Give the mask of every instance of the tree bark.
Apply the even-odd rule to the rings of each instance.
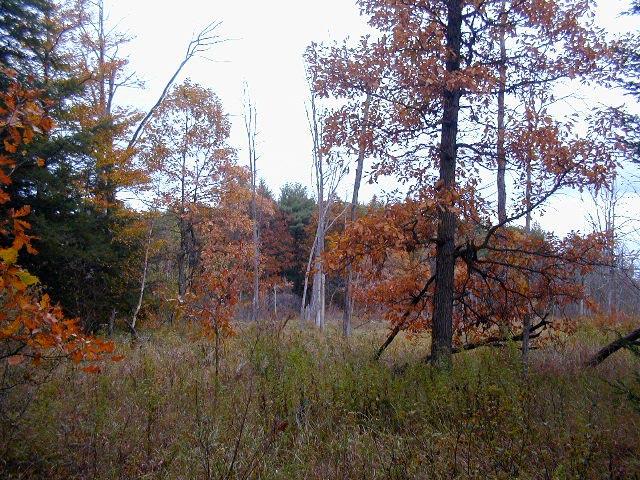
[[[325,174],[324,170],[322,148],[321,150],[322,138],[320,128],[318,124],[318,115],[316,107],[315,98],[312,91],[310,99],[310,106],[311,108],[309,120],[313,143],[313,158],[316,180],[318,221],[317,225],[315,243],[314,279],[312,289],[311,313],[314,317],[316,326],[320,329],[324,329],[325,323],[325,278],[323,261],[323,257],[325,245],[326,225],[326,221],[330,204],[330,194],[325,203]]]
[[[627,345],[635,343],[640,339],[640,328],[639,328],[620,338],[604,347],[595,354],[586,364],[587,367],[594,367],[598,365],[611,355]]]
[[[525,374],[528,372],[528,363],[530,347],[531,316],[528,312],[523,319],[522,350],[522,361]],[[531,230],[531,196],[532,192],[531,175],[531,158],[529,158],[526,167],[526,176],[525,199],[527,210],[525,220],[525,229],[527,234],[530,234]]]
[[[187,277],[188,251],[188,228],[187,221],[182,213],[179,227],[180,231],[180,248],[178,260],[178,291],[179,301],[181,304],[186,293]]]
[[[506,165],[505,134],[505,99],[507,59],[506,56],[506,19],[505,0],[502,0],[500,16],[499,20],[500,24],[500,36],[499,40],[500,46],[499,79],[497,131],[497,171],[498,217],[499,224],[505,222],[507,217],[506,212],[506,185],[505,181]]]
[[[453,327],[453,313],[455,250],[456,214],[452,211],[453,204],[439,210],[436,252],[436,263],[431,355],[434,364],[447,367],[451,362]],[[456,166],[458,121],[461,92],[460,87],[447,85],[444,90],[441,136],[439,181],[441,191],[455,190],[456,185]],[[446,34],[447,52],[446,69],[448,76],[460,70],[462,12],[463,0],[447,0],[447,23]]]
[[[253,275],[253,293],[251,313],[251,321],[255,322],[258,320],[259,308],[260,253],[260,239],[259,224],[257,202],[257,159],[255,142],[256,136],[256,110],[250,99],[246,85],[245,88],[245,111],[244,118],[248,144],[249,163],[251,179],[252,196],[251,197],[251,213],[253,225],[252,233],[254,250],[253,263],[254,270]]]
[[[312,311],[314,315],[316,327],[320,329],[324,329],[325,323],[324,313],[325,305],[324,291],[325,285],[325,277],[323,265],[323,259],[325,239],[325,225],[326,219],[324,209],[324,202],[322,199],[324,194],[324,190],[321,179],[318,191],[319,198],[318,205],[319,217],[317,231],[317,247],[315,253],[315,260],[314,264],[315,268],[312,296]]]
[[[278,319],[277,318],[277,287],[274,283],[273,287],[274,303],[274,318]]]
[[[257,215],[256,196],[256,186],[254,181],[252,196],[252,201],[253,231],[254,255],[253,295],[252,304],[252,321],[258,321],[259,305],[259,289],[260,267],[260,235]],[[254,167],[255,165],[255,158],[254,160]]]
[[[187,276],[188,252],[188,225],[186,207],[186,152],[182,151],[182,158],[181,185],[181,191],[179,217],[180,249],[178,255],[178,308],[181,308],[187,289]],[[185,121],[185,132],[189,130]]]
[[[344,336],[349,337],[352,332],[352,313],[353,309],[352,290],[352,267],[350,261],[346,268],[345,295],[345,299],[343,317],[343,332]],[[359,142],[359,147],[354,185],[350,210],[350,223],[356,221],[356,215],[359,193],[363,171],[364,158],[366,150],[366,145],[362,137]],[[368,121],[371,97],[367,95],[364,105],[363,119],[362,124],[361,135],[364,134]]]
[[[301,303],[300,314],[300,327],[302,328],[306,319],[306,301],[308,289],[309,277],[314,256],[317,240],[317,236],[316,236],[310,251],[306,268],[305,272],[303,292]]]

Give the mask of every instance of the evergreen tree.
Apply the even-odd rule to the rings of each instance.
[[[315,208],[315,201],[309,196],[305,187],[298,183],[287,183],[282,187],[278,203],[279,207],[284,214],[293,240],[293,266],[285,271],[286,278],[293,283],[293,290],[295,294],[302,295],[302,291],[304,282],[304,273],[309,247],[309,238],[308,227],[311,221]]]
[[[33,244],[39,255],[32,255],[22,252],[20,262],[39,278],[43,287],[55,302],[60,302],[68,316],[79,317],[87,330],[94,330],[108,321],[114,310],[128,313],[134,303],[135,277],[127,274],[136,264],[134,260],[140,244],[137,238],[120,239],[114,232],[123,230],[134,214],[118,202],[118,215],[107,216],[102,208],[87,195],[88,172],[95,171],[95,151],[105,132],[116,127],[108,123],[88,127],[79,120],[78,110],[86,85],[86,76],[73,67],[77,36],[73,32],[80,27],[73,12],[44,0],[18,1],[0,0],[0,58],[3,64],[16,70],[21,78],[40,90],[46,99],[47,114],[54,120],[56,127],[50,135],[38,135],[21,152],[17,152],[19,168],[14,172],[10,189],[12,201],[8,207],[31,206],[31,214],[28,219],[32,226]]]
[[[19,70],[32,59],[31,54],[37,47],[43,43],[46,37],[46,24],[44,19],[53,9],[53,4],[48,0],[0,0],[0,64]]]

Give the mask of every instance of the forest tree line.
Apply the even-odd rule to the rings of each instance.
[[[377,35],[309,46],[305,54],[309,88],[307,112],[312,143],[313,189],[293,182],[274,194],[258,176],[260,157],[255,150],[259,110],[246,92],[244,122],[248,141],[241,152],[229,142],[230,118],[218,96],[209,88],[181,78],[182,70],[197,55],[220,44],[219,23],[210,24],[192,38],[156,103],[145,112],[120,103],[122,89],[143,87],[121,51],[130,39],[111,23],[102,0],[56,1],[0,1],[0,110],[4,154],[0,157],[2,290],[2,358],[15,365],[55,347],[64,356],[93,360],[113,350],[113,343],[89,335],[118,329],[136,336],[142,327],[192,321],[217,339],[233,331],[233,320],[298,316],[301,324],[325,328],[327,308],[335,308],[345,336],[352,335],[355,317],[387,320],[391,332],[376,356],[380,356],[400,331],[432,333],[430,360],[447,364],[455,351],[521,340],[524,359],[543,331],[570,331],[576,323],[569,318],[596,312],[637,314],[637,283],[633,264],[615,230],[615,182],[638,157],[638,119],[625,109],[598,105],[558,115],[555,88],[572,84],[623,91],[638,99],[638,35],[612,36],[595,24],[591,2],[530,2],[521,0],[396,2],[361,0],[357,3]],[[568,190],[593,192],[607,220],[588,234],[573,233],[564,238],[536,227],[531,217],[552,199]],[[390,176],[408,192],[404,197],[363,202],[359,195],[360,183]],[[349,178],[354,190],[348,199],[337,195]],[[497,193],[495,200],[481,183],[489,175]],[[640,13],[637,2],[628,14]]]

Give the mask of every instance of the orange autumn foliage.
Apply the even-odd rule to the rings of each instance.
[[[45,113],[41,92],[21,85],[15,72],[6,69],[1,72],[9,81],[8,88],[0,94],[0,135],[2,139],[3,150],[0,154],[0,206],[2,213],[0,226],[0,360],[12,367],[29,360],[36,366],[45,360],[68,359],[76,363],[84,361],[96,361],[115,350],[114,343],[85,335],[80,331],[77,320],[67,319],[59,306],[52,304],[48,295],[40,295],[37,288],[38,279],[17,263],[20,252],[24,250],[30,254],[37,254],[31,244],[30,225],[26,219],[30,212],[30,206],[10,207],[11,197],[8,190],[13,172],[22,165],[31,162],[43,167],[44,160],[30,158],[26,149],[36,135],[47,134],[53,127],[53,122]],[[85,367],[88,372],[97,371],[99,366],[92,364]]]
[[[243,184],[246,171],[240,167],[228,166],[222,182],[216,193],[217,200],[213,206],[199,206],[198,236],[202,239],[199,267],[194,277],[192,287],[187,296],[185,309],[187,317],[200,322],[206,335],[216,338],[235,334],[232,322],[239,302],[241,289],[249,283],[252,273],[253,263],[252,224],[245,207],[251,194]]]
[[[593,309],[598,308],[587,293],[580,279],[605,263],[609,238],[603,234],[581,235],[573,234],[564,239],[542,232],[527,233],[519,228],[505,228],[488,238],[486,231],[467,222],[458,225],[458,237],[466,239],[457,246],[454,285],[454,346],[458,348],[504,331],[519,332],[525,315],[559,331],[575,328],[573,323],[559,318],[563,308],[582,299]],[[354,286],[354,299],[372,314],[381,314],[391,325],[413,333],[431,330],[431,313],[433,306],[435,263],[435,246],[430,240],[436,234],[437,205],[432,201],[406,200],[369,213],[348,226],[345,231],[332,237],[327,257],[329,269],[339,273],[347,264],[351,265],[358,279]],[[558,318],[551,319],[551,309],[555,305]]]
[[[473,343],[476,337],[518,336],[527,319],[542,327],[567,304],[586,298],[578,278],[606,261],[603,254],[610,240],[606,235],[572,236],[562,240],[544,233],[527,233],[521,224],[561,191],[591,189],[595,191],[607,186],[615,175],[620,147],[611,140],[615,129],[609,118],[600,118],[589,108],[579,114],[553,116],[548,105],[559,82],[578,79],[588,85],[612,55],[600,30],[593,25],[593,2],[519,2],[503,0],[480,2],[445,2],[438,0],[409,0],[401,2],[358,0],[358,4],[374,34],[336,44],[311,46],[306,53],[307,66],[313,73],[313,92],[336,105],[324,125],[324,149],[350,152],[361,148],[370,162],[369,181],[389,176],[405,187],[406,199],[392,201],[385,209],[367,214],[334,238],[327,259],[334,272],[352,264],[357,279],[353,296],[390,320],[394,336],[399,330],[431,330],[435,356],[448,357],[454,344]],[[492,198],[495,186],[487,173],[501,172],[500,150],[514,172],[509,204],[498,179],[498,209]],[[497,114],[505,90],[509,96],[508,127],[504,132]],[[365,99],[372,99],[366,125],[357,122]],[[501,192],[506,200],[501,216]]]

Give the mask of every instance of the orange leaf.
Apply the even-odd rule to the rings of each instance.
[[[100,367],[96,365],[88,365],[90,366],[83,367],[82,370],[88,373],[97,374],[95,373],[100,373]]]

